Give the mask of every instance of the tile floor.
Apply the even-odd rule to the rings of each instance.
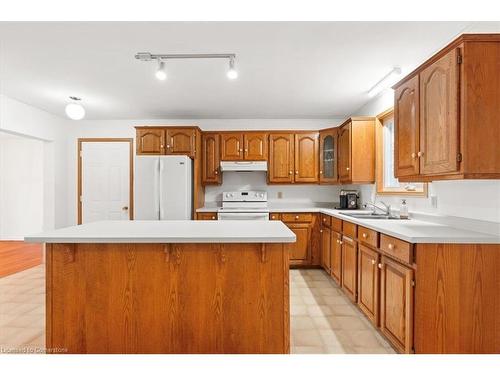
[[[291,270],[291,352],[312,354],[329,353],[395,353],[389,345],[362,314],[351,304],[331,278],[323,270]],[[36,353],[43,352],[45,337],[45,289],[44,264],[0,279],[0,353]]]

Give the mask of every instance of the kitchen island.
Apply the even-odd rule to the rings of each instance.
[[[106,221],[65,228],[27,237],[25,241],[46,243],[47,290],[46,349],[72,353],[289,353],[289,257],[283,244],[296,241],[296,236],[283,223],[270,221],[166,221],[162,222],[132,221]]]

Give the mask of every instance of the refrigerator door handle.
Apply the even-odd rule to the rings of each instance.
[[[154,195],[155,205],[157,209],[158,220],[159,219],[161,219],[161,193],[160,195],[161,187],[161,180],[160,176],[161,166],[161,160],[159,157],[156,162],[155,167],[154,178],[156,183],[154,185]]]

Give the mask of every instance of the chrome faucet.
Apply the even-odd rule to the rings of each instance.
[[[374,201],[374,203],[365,203],[364,206],[366,209],[368,206],[372,206],[373,208],[372,214],[376,214],[376,210],[378,209],[384,212],[384,214],[390,216],[391,214],[391,205],[389,205],[382,201],[379,202],[384,206],[384,208],[377,206]]]

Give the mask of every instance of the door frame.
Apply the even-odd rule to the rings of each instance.
[[[134,170],[133,161],[134,157],[133,148],[133,138],[78,138],[77,141],[77,223],[78,225],[82,224],[82,203],[80,198],[82,194],[82,145],[83,143],[100,142],[129,142],[129,166],[130,170],[129,177],[129,220],[133,220],[134,216],[133,196],[134,176],[133,172]]]

